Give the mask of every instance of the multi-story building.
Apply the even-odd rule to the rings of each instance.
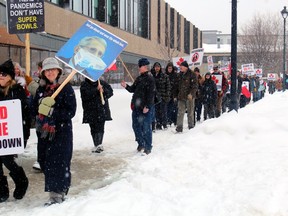
[[[45,0],[44,8],[45,12],[45,32],[37,33],[30,33],[31,53],[31,71],[36,70],[36,63],[48,56],[54,56],[57,51],[87,19],[95,23],[128,42],[128,45],[120,56],[128,70],[132,73],[134,77],[138,74],[137,62],[140,57],[147,57],[153,65],[154,61],[158,61],[165,67],[166,64],[172,57],[188,55],[192,49],[202,47],[202,34],[199,29],[163,0],[77,0]],[[6,1],[0,0],[0,61],[4,61],[9,57],[18,62],[25,68],[25,34],[18,34],[10,35],[7,33],[6,6]],[[124,74],[124,68],[122,62],[117,60],[118,69],[115,73]]]

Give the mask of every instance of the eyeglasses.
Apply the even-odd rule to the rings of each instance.
[[[0,71],[0,76],[5,77],[8,75],[7,73],[3,72]]]
[[[43,72],[48,73],[55,72],[59,69],[55,68],[50,68],[52,69],[47,69]]]

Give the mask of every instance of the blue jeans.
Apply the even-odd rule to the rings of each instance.
[[[152,120],[152,112],[150,109],[149,112],[144,114],[143,111],[144,110],[138,110],[134,109],[132,112],[132,126],[135,136],[137,142],[139,146],[145,148],[145,150],[150,150],[151,152],[152,146],[152,130],[151,126]]]

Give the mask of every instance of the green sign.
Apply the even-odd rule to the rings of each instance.
[[[8,30],[9,34],[18,34],[25,33],[40,32],[44,31],[44,0],[7,0],[7,16]]]

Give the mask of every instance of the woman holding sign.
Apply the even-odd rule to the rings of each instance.
[[[38,112],[36,123],[36,130],[38,134],[38,158],[41,169],[44,173],[45,177],[45,192],[49,192],[49,201],[44,205],[49,205],[57,203],[61,203],[64,201],[64,197],[68,192],[71,182],[71,176],[70,167],[72,156],[73,145],[72,120],[76,111],[76,100],[74,90],[70,84],[66,84],[59,94],[54,98],[53,94],[60,86],[59,80],[62,70],[58,62],[55,58],[50,57],[43,60],[43,67],[41,73],[42,80],[40,81],[40,85],[36,92],[33,102],[34,112]]]
[[[9,60],[0,65],[0,101],[16,99],[20,99],[21,103],[22,111],[23,125],[24,143],[25,147],[30,134],[30,113],[29,108],[26,97],[25,90],[18,84],[16,84],[15,77],[15,73],[14,66],[11,60]],[[0,202],[6,201],[9,197],[9,189],[8,185],[7,178],[4,174],[2,165],[4,164],[5,166],[10,172],[9,174],[13,180],[16,186],[13,195],[15,199],[22,199],[24,196],[28,187],[28,180],[22,167],[17,164],[14,159],[15,159],[14,155],[5,155],[0,157]]]

